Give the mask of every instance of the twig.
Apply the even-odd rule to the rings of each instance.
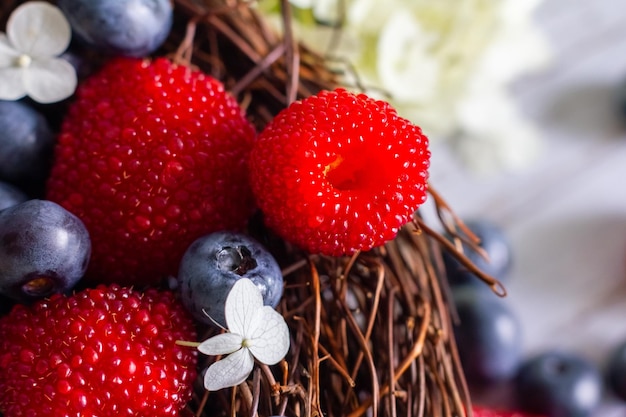
[[[292,24],[291,5],[288,0],[281,0],[281,13],[284,32],[284,36],[286,64],[288,80],[286,84],[286,91],[287,101],[286,105],[290,104],[296,100],[299,81],[299,70],[300,62],[299,51],[293,33]]]
[[[499,280],[485,273],[473,264],[472,261],[463,254],[457,251],[454,245],[444,237],[437,233],[422,221],[419,217],[414,217],[415,221],[419,227],[435,239],[458,259],[461,264],[483,281],[498,295],[502,297],[506,296],[507,293],[505,288]]]
[[[311,340],[311,380],[312,388],[309,395],[309,407],[311,411],[313,410],[321,416],[323,414],[320,408],[321,404],[320,398],[319,379],[319,356],[318,349],[319,349],[321,305],[321,289],[319,275],[315,266],[311,261],[310,263],[313,295],[315,299],[315,315],[313,333]]]
[[[395,298],[398,291],[398,287],[393,287],[389,292],[387,306],[387,318],[388,322],[387,326],[388,348],[389,352],[388,353],[389,359],[388,364],[390,379],[390,387],[389,404],[391,417],[396,417],[397,411],[394,397],[396,389],[396,382],[394,364],[396,362],[394,352],[395,347],[394,326],[394,316]]]

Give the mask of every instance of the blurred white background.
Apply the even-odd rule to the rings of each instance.
[[[462,217],[488,217],[504,228],[512,241],[515,259],[514,270],[508,286],[510,304],[521,319],[524,331],[524,348],[528,354],[546,349],[559,348],[583,354],[602,368],[610,351],[626,338],[626,114],[620,115],[615,100],[620,90],[626,87],[626,4],[621,0],[546,0],[535,10],[534,17],[553,47],[554,60],[546,70],[516,80],[510,88],[524,115],[538,125],[543,147],[539,158],[526,167],[515,171],[479,175],[459,165],[458,156],[443,144],[433,145],[432,184]],[[626,415],[626,407],[608,393],[595,417],[617,417]],[[493,392],[490,398],[496,402],[503,393]]]

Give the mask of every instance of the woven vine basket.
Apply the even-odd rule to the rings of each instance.
[[[471,414],[471,402],[453,337],[454,311],[450,303],[441,254],[443,250],[453,253],[461,262],[495,290],[501,289],[497,281],[478,270],[459,250],[461,240],[477,245],[475,238],[430,184],[427,207],[435,212],[438,225],[427,224],[419,210],[412,222],[403,227],[396,239],[366,253],[337,258],[305,253],[270,235],[259,221],[252,224],[256,233],[267,233],[270,250],[282,266],[286,285],[284,296],[277,309],[286,319],[291,335],[291,348],[285,360],[273,367],[258,365],[249,380],[234,388],[208,393],[198,379],[193,398],[182,414],[208,417],[229,416],[335,416],[339,417],[378,416],[465,416]],[[291,102],[339,85],[339,75],[325,58],[316,54],[297,42],[291,30],[291,12],[287,1],[282,1],[283,36],[279,36],[256,10],[253,1],[233,0],[174,0],[175,20],[171,35],[157,55],[166,55],[179,62],[196,67],[222,81],[247,111],[258,130]],[[22,1],[4,0],[0,4],[0,25],[4,26],[8,14]],[[200,341],[216,333],[215,329],[201,327]],[[205,369],[215,358],[201,357],[198,370]],[[458,238],[456,242],[445,239],[437,230],[444,230]]]

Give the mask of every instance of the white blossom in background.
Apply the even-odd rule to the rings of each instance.
[[[210,391],[214,391],[224,388],[239,385],[247,379],[254,366],[255,359],[267,365],[274,365],[284,358],[289,348],[289,329],[282,315],[269,306],[264,306],[261,292],[252,281],[246,278],[242,278],[235,283],[228,296],[225,303],[225,318],[228,328],[228,332],[217,335],[206,340],[197,347],[199,351],[207,355],[229,355],[213,364],[205,371],[204,382],[205,388]]]
[[[484,172],[522,168],[534,159],[541,146],[540,136],[533,125],[523,117],[507,91],[508,84],[525,73],[545,67],[550,61],[550,51],[543,36],[532,20],[532,13],[541,0],[377,0],[291,0],[297,21],[296,32],[302,41],[319,52],[342,58],[353,65],[360,80],[370,95],[389,100],[401,115],[419,125],[432,140],[447,139],[470,166]],[[278,2],[266,1],[258,3],[268,14],[277,13]],[[341,36],[337,39],[334,27],[318,23],[341,22]],[[355,81],[348,77],[344,81],[348,87]],[[501,118],[492,117],[497,112]]]
[[[67,61],[58,57],[68,48],[71,38],[71,31],[69,23],[58,8],[46,2],[34,1],[24,3],[14,10],[7,22],[6,33],[0,33],[0,100],[18,100],[28,95],[34,100],[41,103],[53,103],[64,99],[72,95],[76,88],[77,78],[74,67]]]

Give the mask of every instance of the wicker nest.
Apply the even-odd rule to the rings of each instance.
[[[198,379],[192,400],[184,411],[187,415],[204,416],[363,416],[471,416],[470,398],[457,353],[453,335],[454,309],[450,303],[441,252],[447,249],[496,292],[504,292],[499,282],[478,270],[461,252],[461,241],[477,246],[477,240],[430,185],[429,200],[441,224],[434,226],[426,225],[419,210],[394,240],[376,249],[350,257],[336,258],[301,252],[265,230],[260,219],[252,224],[251,233],[260,236],[282,265],[286,284],[284,296],[277,310],[284,315],[292,336],[290,351],[284,361],[272,368],[258,363],[250,380],[234,388],[208,393]],[[328,61],[294,40],[288,1],[282,0],[283,36],[278,36],[255,10],[252,1],[234,0],[175,0],[175,21],[172,33],[158,54],[201,69],[221,81],[246,109],[259,130],[276,114],[293,101],[339,85],[339,73],[331,69]],[[4,0],[0,6],[0,24],[5,25],[7,15],[21,0]],[[201,328],[201,341],[215,334],[216,329]],[[451,243],[435,230],[441,228],[458,239]],[[202,357],[200,371],[217,358]]]
[[[417,212],[412,223],[405,226],[396,239],[377,249],[348,258],[332,258],[299,252],[278,239],[268,239],[265,230],[265,241],[284,267],[286,290],[278,309],[286,319],[292,334],[292,347],[285,361],[274,367],[258,366],[251,381],[230,390],[207,393],[200,383],[189,409],[198,416],[260,415],[313,416],[464,416],[471,413],[470,400],[459,361],[453,336],[454,311],[448,300],[448,289],[441,257],[441,248],[453,252],[465,266],[474,271],[497,292],[503,290],[497,281],[477,270],[459,250],[462,235],[474,238],[430,185],[429,196],[445,231],[460,238],[455,246],[426,224]],[[250,6],[250,2],[221,0],[175,0],[177,15],[176,27],[166,46],[177,59],[189,62],[221,80],[246,108],[259,129],[292,101],[338,85],[341,74],[333,70],[327,59],[312,52],[294,39],[288,2],[282,1],[283,36],[279,37]],[[212,329],[203,336],[212,336]]]

